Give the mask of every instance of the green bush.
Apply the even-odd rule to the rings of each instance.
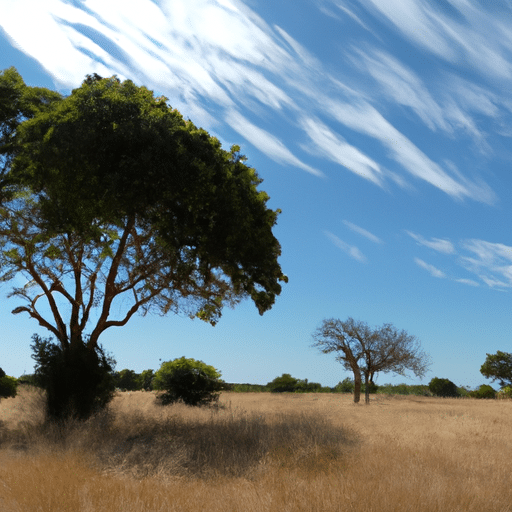
[[[496,396],[496,392],[491,386],[486,384],[483,384],[473,391],[469,392],[469,396],[473,398],[484,399],[495,398]]]
[[[197,406],[205,405],[218,400],[220,391],[224,388],[224,382],[220,379],[221,373],[211,366],[191,358],[188,359],[184,357],[163,363],[161,367],[156,373],[153,382],[154,389],[166,391],[158,397],[163,405],[174,403],[180,401],[188,405]]]
[[[354,381],[348,377],[341,381],[333,388],[334,393],[335,392],[342,393],[353,393],[354,391]]]
[[[430,382],[428,386],[430,391],[436,396],[445,397],[457,397],[458,393],[456,385],[448,379],[442,379],[435,377]]]
[[[0,367],[0,399],[2,398],[15,397],[17,393],[17,387],[18,383],[16,378],[6,375]]]
[[[137,380],[138,375],[132,370],[124,369],[118,372],[115,372],[115,386],[123,391],[134,391],[140,389],[138,379]]]
[[[512,400],[512,386],[504,386],[497,394],[497,398],[511,398]]]
[[[41,379],[35,374],[24,374],[18,378],[18,384],[23,384],[30,385],[36,387],[42,387]]]
[[[52,343],[52,338],[44,339],[35,334],[31,337],[34,342],[31,346],[34,353],[31,357],[36,360],[35,374],[42,386],[47,392],[45,411],[46,419],[52,421],[60,421],[72,417],[82,420],[86,420],[95,413],[104,409],[113,398],[115,391],[115,387],[113,367],[117,364],[114,359],[106,356],[101,346],[92,350],[88,349],[85,341],[63,350],[60,345]]]
[[[294,378],[289,374],[282,374],[282,376],[275,378],[272,382],[267,383],[267,387],[269,388],[271,392],[293,392],[297,389],[299,383],[298,379]]]
[[[267,392],[271,390],[264,385],[260,385],[244,383],[240,383],[242,384],[232,384],[230,390],[234,392]]]
[[[369,393],[374,394],[378,392],[379,386],[374,383],[369,382]],[[361,386],[361,393],[365,393],[365,383],[363,382]]]
[[[137,385],[138,385],[137,389],[145,390],[146,391],[150,391],[153,389],[153,385],[154,373],[152,369],[148,369],[150,370],[145,370],[141,372],[141,374],[137,376]]]

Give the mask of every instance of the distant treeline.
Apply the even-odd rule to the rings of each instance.
[[[289,374],[284,374],[265,385],[246,383],[223,383],[223,389],[226,391],[242,393],[246,392],[297,393],[354,393],[354,381],[348,377],[333,387],[322,386],[320,383],[294,378]],[[438,396],[455,397],[492,398],[497,396],[495,390],[487,385],[483,385],[475,390],[457,386],[447,379],[440,379],[434,378],[429,385],[387,384],[371,386],[370,393],[393,395]],[[116,386],[120,391],[154,390],[153,383],[153,370],[145,370],[140,375],[131,370],[126,369],[119,372],[115,372]],[[35,374],[28,374],[16,379],[18,385],[23,383],[38,386],[38,380]],[[365,385],[363,381],[361,392],[365,393]]]

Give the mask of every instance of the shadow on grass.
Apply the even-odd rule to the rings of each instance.
[[[266,468],[277,467],[319,472],[328,471],[332,464],[337,464],[360,443],[354,433],[344,428],[335,427],[319,415],[292,413],[273,414],[265,416],[217,405],[210,407],[198,408],[177,404],[160,408],[165,413],[158,416],[136,410],[116,412],[110,407],[83,423],[71,419],[62,425],[36,421],[21,422],[14,428],[0,427],[0,449],[24,453],[31,457],[40,453],[75,452],[97,471],[111,474],[128,475],[138,479],[155,476],[201,478],[226,477],[241,477],[250,478]]]

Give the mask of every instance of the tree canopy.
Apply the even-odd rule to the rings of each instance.
[[[313,346],[319,348],[324,353],[338,352],[336,359],[344,365],[345,369],[352,371],[354,375],[354,402],[359,403],[362,378],[363,373],[365,377],[365,401],[369,404],[369,384],[374,384],[374,375],[379,372],[393,372],[404,376],[406,370],[411,370],[416,376],[424,376],[430,362],[428,356],[420,350],[420,344],[416,337],[408,334],[405,330],[399,331],[391,324],[385,324],[381,327],[371,328],[366,323],[349,318],[344,322],[338,319],[325,319],[313,334],[314,342]]]
[[[490,378],[491,382],[498,381],[501,387],[510,386],[512,385],[512,353],[508,353],[499,351],[495,354],[486,354],[486,359],[483,365],[481,366],[480,371],[486,378]]]
[[[66,98],[52,96],[43,109],[35,109],[6,136],[8,140],[15,138],[16,144],[4,144],[2,151],[9,157],[9,178],[14,195],[0,208],[1,279],[8,280],[21,273],[27,277],[28,285],[14,289],[11,295],[24,299],[26,305],[15,308],[14,313],[26,312],[54,334],[62,344],[81,338],[89,321],[92,308],[99,308],[99,318],[92,330],[88,343],[92,348],[106,328],[125,325],[134,313],[181,311],[214,324],[220,319],[223,306],[234,305],[245,297],[251,297],[261,315],[271,308],[286,278],[279,265],[280,245],[272,233],[279,211],[267,208],[268,195],[256,188],[262,182],[254,169],[245,164],[237,146],[225,151],[218,140],[182,117],[178,111],[169,107],[165,97],[156,98],[148,89],[114,77],[105,78],[90,76]],[[132,304],[124,316],[114,320],[109,317],[113,300],[131,296]],[[45,298],[51,311],[50,319],[43,316],[36,301]],[[55,295],[66,303],[71,312],[66,323]],[[15,79],[10,89],[35,92]],[[3,117],[15,119],[14,110]]]

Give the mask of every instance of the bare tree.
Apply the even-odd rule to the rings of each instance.
[[[354,375],[354,402],[358,403],[360,399],[361,382],[363,373],[365,378],[365,402],[369,404],[369,396],[370,384],[374,384],[374,375],[379,372],[391,372],[405,376],[405,370],[411,370],[417,376],[423,376],[428,369],[431,360],[425,353],[421,352],[419,340],[405,331],[399,331],[391,324],[385,324],[381,327],[373,329],[363,322],[349,318],[344,322],[338,319],[325,319],[313,335],[315,342],[313,346],[321,349],[322,353],[338,352],[336,360],[342,363],[347,370],[351,370]]]

